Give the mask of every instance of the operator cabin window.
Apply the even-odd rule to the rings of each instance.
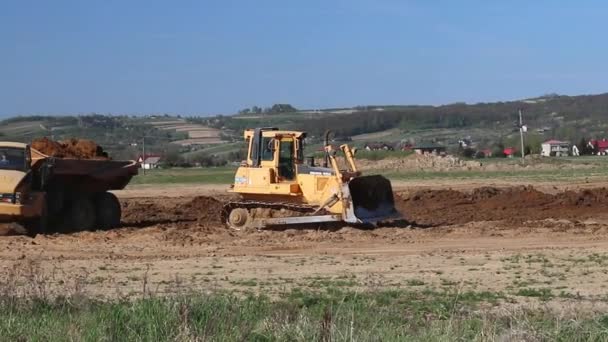
[[[262,147],[261,160],[266,161],[272,161],[274,158],[273,154],[274,144],[274,138],[270,137],[263,137],[262,140]]]
[[[8,170],[12,170],[25,171],[25,150],[22,148],[16,148],[9,147],[5,148],[0,148],[0,169]]]
[[[295,174],[294,165],[294,144],[293,140],[283,140],[280,142],[279,161],[279,175],[284,178],[290,180],[294,179]]]

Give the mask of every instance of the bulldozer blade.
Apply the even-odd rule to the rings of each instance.
[[[355,217],[362,223],[376,223],[380,221],[384,221],[399,218],[400,216],[394,205],[394,200],[392,188],[390,181],[386,178],[380,175],[373,175],[369,176],[363,176],[354,178],[348,184],[352,200]]]

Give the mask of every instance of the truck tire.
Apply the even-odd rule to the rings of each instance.
[[[66,194],[65,187],[60,183],[56,183],[49,186],[47,190],[47,200],[48,212],[50,216],[55,216],[60,215],[65,205],[66,198]]]
[[[96,217],[95,208],[90,198],[86,197],[79,197],[72,200],[70,206],[67,211],[67,216],[63,228],[64,232],[79,231],[91,230],[95,227],[96,221]]]
[[[48,207],[45,198],[42,208],[40,216],[34,219],[28,220],[23,224],[27,232],[27,235],[32,236],[32,237],[38,234],[47,234],[49,216],[48,211]]]
[[[120,203],[115,195],[109,192],[104,192],[96,195],[94,200],[97,220],[97,227],[100,229],[107,229],[116,228],[120,226],[121,222],[121,208]]]

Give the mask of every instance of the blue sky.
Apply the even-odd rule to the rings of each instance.
[[[0,116],[24,114],[74,114],[90,112],[124,114],[164,113],[199,114],[232,113],[243,107],[290,103],[300,108],[345,107],[367,104],[441,104],[459,101],[482,102],[530,97],[553,92],[572,95],[608,92],[608,43],[608,3],[601,1],[481,1],[312,0],[302,1],[269,0],[131,1],[127,0],[85,1],[1,0],[0,5]]]

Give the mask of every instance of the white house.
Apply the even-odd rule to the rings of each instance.
[[[140,165],[141,169],[152,169],[157,168],[161,157],[157,155],[148,155],[144,156],[139,156],[138,160],[137,160]]]
[[[541,144],[541,156],[568,156],[570,152],[570,144],[569,142],[554,140],[550,140]]]

